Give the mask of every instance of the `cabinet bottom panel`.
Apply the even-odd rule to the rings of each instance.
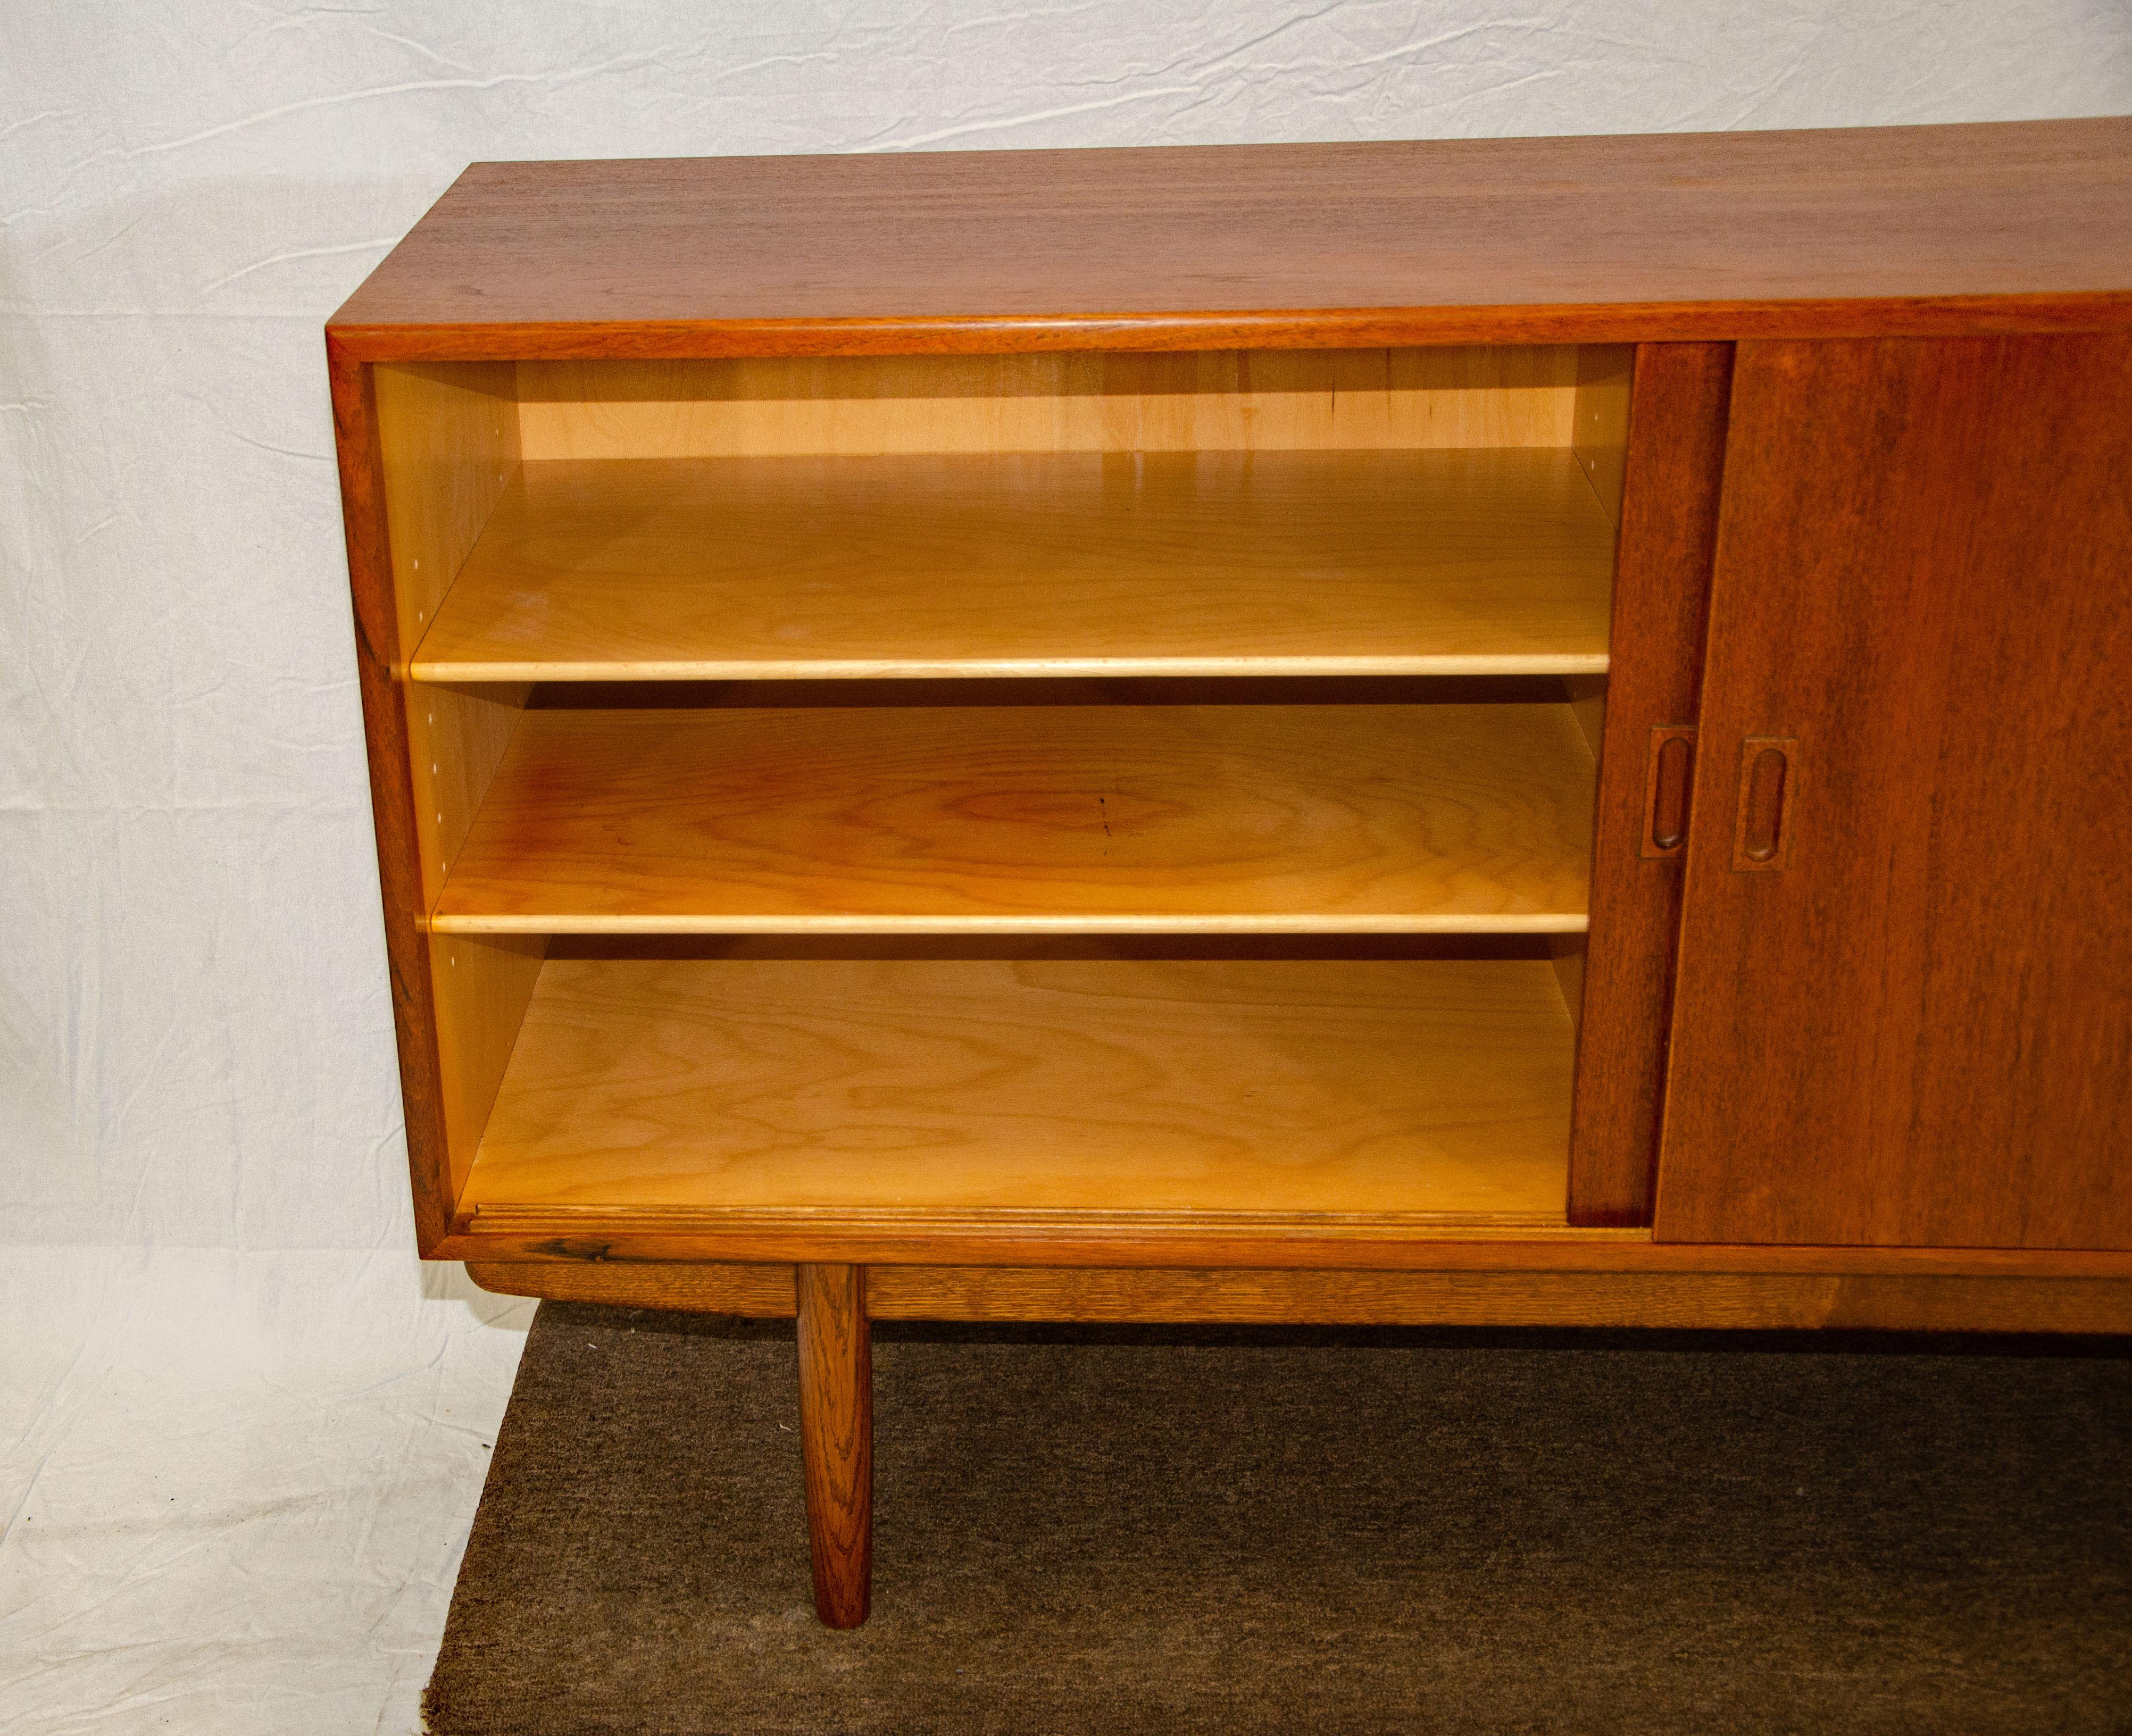
[[[1192,1217],[1238,1224],[1291,1219],[1447,1227],[1563,1225],[1573,1037],[1555,969],[1545,959],[551,958],[545,964],[459,1207],[490,1220],[555,1208],[588,1232],[690,1219],[922,1225],[927,1216]]]

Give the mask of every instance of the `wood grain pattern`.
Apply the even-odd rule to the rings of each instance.
[[[1596,761],[1603,745],[1606,683],[1604,674],[1572,674],[1562,679],[1565,693]]]
[[[463,1192],[541,967],[548,939],[540,935],[435,937],[428,946],[434,976],[438,1069],[452,1199],[458,1200]]]
[[[424,682],[1045,675],[1561,674],[1606,669],[1612,531],[1566,449],[1482,451],[660,460],[528,464],[497,509],[415,657],[412,674]]]
[[[1716,543],[1732,363],[1729,345],[1644,345],[1635,368],[1617,565],[1606,724],[1597,787],[1592,880],[1570,1172],[1570,1217],[1584,1225],[1649,1224],[1651,1216],[1683,866],[1678,857],[1647,859],[1642,854],[1651,731],[1695,721],[1709,578]]]
[[[2132,339],[2099,338],[1748,346],[1740,361],[1712,602],[1656,1226],[1664,1239],[2111,1248],[2132,1246],[2132,804],[2125,774],[2132,741]],[[1744,740],[1798,737],[1782,872],[1736,872],[1732,856]]]
[[[382,367],[375,371],[374,386],[391,541],[396,623],[402,647],[416,645],[521,462],[514,367],[508,363]]]
[[[1582,928],[1592,762],[1567,706],[1504,705],[1029,707],[761,711],[533,712],[521,729],[435,912],[437,932],[719,932],[840,928],[881,931],[1569,932]]]
[[[801,1430],[813,1583],[818,1617],[832,1629],[862,1625],[869,1613],[872,1537],[872,1385],[864,1268],[803,1264],[795,1268]]]
[[[2132,1284],[2121,1280],[1708,1273],[1422,1273],[1300,1271],[996,1270],[887,1267],[869,1269],[868,1307],[874,1318],[1186,1321],[1761,1330],[1800,1328],[2091,1333],[2132,1331]]]
[[[682,1262],[848,1261],[862,1264],[1001,1267],[1336,1269],[1789,1273],[1793,1274],[2132,1278],[2132,1250],[1659,1243],[1645,1230],[1426,1222],[1393,1234],[1380,1225],[1351,1225],[1321,1217],[1242,1220],[1201,1216],[1134,1222],[1091,1214],[1031,1213],[1016,1220],[944,1211],[897,1218],[886,1214],[822,1226],[687,1211],[612,1213],[596,1208],[481,1208],[463,1212],[430,1258],[502,1263],[526,1261],[618,1266]]]
[[[401,659],[419,645],[519,464],[513,371],[502,362],[383,367],[374,372],[395,620]],[[526,688],[498,684],[478,690],[402,695],[422,862],[422,909],[429,911],[518,722]],[[395,679],[405,679],[404,664],[396,664]]]
[[[1544,960],[1035,961],[550,959],[528,1014],[463,1202],[471,1209],[593,1207],[617,1218],[681,1210],[736,1215],[766,1226],[939,1214],[1365,1217],[1539,1224],[1561,1222],[1572,1035],[1550,965]]]
[[[1573,346],[1491,346],[1326,350],[732,357],[681,362],[521,362],[517,367],[522,448],[527,460],[802,455],[1567,447],[1572,442],[1579,353]]]
[[[1176,1321],[1768,1330],[1803,1328],[1949,1331],[2132,1333],[2132,1283],[2120,1279],[1701,1273],[1411,1272],[881,1266],[867,1268],[867,1306],[870,1318],[949,1321]],[[791,1266],[723,1264],[599,1264],[521,1261],[469,1264],[473,1281],[495,1293],[762,1318],[791,1318],[795,1312]]]
[[[495,506],[519,468],[514,372],[507,364],[459,364],[376,369],[375,388],[396,642],[396,681],[405,679],[404,660],[425,635]],[[423,883],[422,910],[430,909],[513,732],[527,694],[522,686],[500,685],[480,689],[403,694]]]
[[[1619,526],[1624,487],[1635,346],[1621,344],[1584,346],[1577,353],[1576,389],[1573,402],[1573,451],[1612,525]]]
[[[326,348],[354,627],[358,683],[363,707],[392,1009],[401,1081],[410,1180],[418,1243],[425,1256],[446,1236],[458,1205],[439,1062],[435,1007],[427,936],[417,919],[425,908],[408,713],[398,673],[401,658],[373,370],[328,334]]]
[[[2000,329],[2132,322],[2132,121],[2109,119],[1942,127],[1515,140],[473,165],[336,314],[331,328],[359,356],[612,357],[1614,341]]]
[[[716,1262],[636,1264],[530,1260],[475,1261],[466,1264],[468,1276],[479,1287],[493,1293],[555,1301],[593,1302],[761,1319],[789,1319],[796,1316],[795,1264]]]
[[[803,1262],[856,1293],[862,1261],[900,1262],[823,1333],[843,1392],[868,1311],[984,1317],[1329,1318],[2124,1330],[2132,1274],[2122,1080],[2132,1070],[2126,750],[2128,344],[2121,340],[1769,349],[1733,454],[1740,620],[1725,749],[1796,722],[1746,712],[1806,693],[1834,708],[1803,731],[1800,853],[1779,872],[1733,874],[1691,842],[1711,904],[1702,1050],[1669,1157],[1660,1234],[1827,1236],[1827,1242],[1669,1242],[1621,1225],[1647,1223],[1678,868],[1618,844],[1650,727],[1693,722],[1731,348],[1663,339],[2115,329],[2132,325],[2132,121],[1846,134],[630,165],[481,165],[339,315],[328,335],[418,1227],[425,1251],[635,1300],[634,1284],[708,1296],[676,1261]],[[968,707],[927,732],[925,707],[828,723],[538,714],[515,749],[531,775],[474,821],[521,697],[500,682],[407,696],[407,659],[490,508],[487,464],[518,451],[597,455],[1258,450],[1562,444],[1565,414],[1592,490],[1621,525],[1610,682],[1561,666],[1601,733],[1597,870],[1584,912],[1590,752],[1408,736],[1390,706],[1345,737],[1099,721],[1100,709],[1009,730]],[[478,1196],[463,1160],[528,989],[548,928],[1540,928],[1584,1029],[1568,1191],[1576,1222],[1209,1205],[1054,1205],[607,1203]],[[802,1096],[994,1057],[1054,1081],[1111,1044],[1074,1101],[1122,1101],[1163,1133],[1236,1130],[1151,1076],[1142,1033],[1165,1002],[1140,995],[1094,1027],[972,1014],[912,1033],[910,1000],[775,998],[677,1020],[625,1055],[601,1012],[578,1035],[644,1107],[607,1128],[636,1162],[703,1081],[769,1056]],[[483,910],[464,832],[491,819],[511,909]],[[1282,1000],[1258,1013],[1325,1046],[1343,1024]],[[1592,345],[1639,343],[1624,448],[1617,362]],[[372,373],[364,359],[458,357],[496,367]],[[1347,1126],[1398,1107],[1394,1091],[1340,1097]],[[1006,974],[1148,962],[992,961]],[[1150,1048],[1189,1061],[1202,1019]],[[838,1109],[801,1128],[881,1125]],[[723,1098],[688,1129],[734,1125]]]
[[[399,919],[422,918],[431,909],[519,722],[528,688],[501,683],[472,690],[408,685],[404,656],[433,623],[497,503],[519,469],[514,371],[509,365],[453,364],[375,369],[374,389],[396,641],[401,650],[391,664],[392,702],[403,711],[421,901]],[[537,972],[545,942],[535,936],[426,948],[448,1198],[463,1187]]]
[[[1549,937],[1549,954],[1564,1004],[1572,1022],[1573,1030],[1581,1029],[1583,970],[1586,953],[1586,936],[1573,934]]]

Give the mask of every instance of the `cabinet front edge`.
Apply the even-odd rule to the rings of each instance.
[[[368,362],[652,359],[1101,350],[1164,352],[1250,348],[1289,348],[1955,336],[2113,330],[2132,326],[2132,288],[2090,292],[1774,301],[1124,312],[1026,315],[956,314],[828,319],[329,325],[328,338],[353,358]]]

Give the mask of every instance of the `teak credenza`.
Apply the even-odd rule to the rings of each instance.
[[[864,1619],[871,1530],[870,1317],[2132,1329],[2132,121],[1857,132],[1162,150],[474,165],[339,312],[326,332],[420,1249],[504,1292],[796,1316],[816,1601],[833,1625]]]

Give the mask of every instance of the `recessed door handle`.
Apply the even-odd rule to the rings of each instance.
[[[1646,859],[1666,859],[1678,856],[1686,843],[1689,801],[1692,787],[1696,726],[1655,726],[1650,734],[1647,758],[1646,798],[1640,855]]]
[[[1739,871],[1780,870],[1787,866],[1799,783],[1798,739],[1794,737],[1750,736],[1743,741],[1733,867]]]

